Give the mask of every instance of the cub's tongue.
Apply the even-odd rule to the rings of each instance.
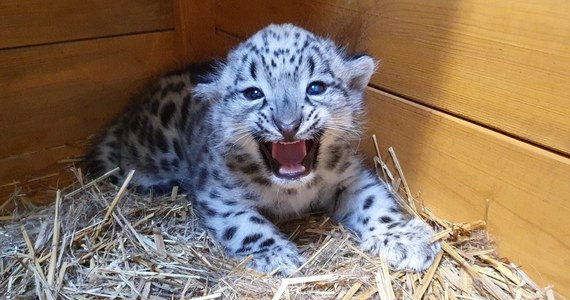
[[[293,174],[302,172],[306,169],[301,163],[305,157],[307,153],[305,140],[290,143],[272,142],[272,157],[279,162],[280,166],[279,173],[284,174]]]

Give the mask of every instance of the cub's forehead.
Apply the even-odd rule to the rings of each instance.
[[[332,41],[319,37],[304,29],[290,24],[284,24],[280,25],[269,25],[255,34],[235,49],[230,55],[229,60],[240,60],[243,62],[252,58],[256,58],[264,60],[270,58],[290,59],[292,63],[295,59],[302,59],[301,55],[311,55],[313,59],[330,59],[332,55],[337,54],[338,49]]]
[[[299,27],[289,24],[282,25],[270,25],[259,31],[246,41],[246,43],[260,48],[276,46],[281,47],[296,48],[306,42],[309,43],[317,43],[319,38],[307,31]]]

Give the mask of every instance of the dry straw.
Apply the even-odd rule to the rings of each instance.
[[[470,223],[453,224],[438,218],[414,199],[394,152],[391,148],[388,159],[396,168],[394,173],[379,156],[375,158],[377,170],[397,193],[403,205],[410,213],[421,217],[438,232],[433,239],[443,242],[443,250],[432,267],[424,273],[390,271],[385,260],[360,251],[349,231],[340,225],[318,214],[277,225],[295,241],[308,259],[291,278],[281,278],[268,274],[262,274],[245,267],[250,258],[240,262],[226,257],[223,251],[203,228],[187,196],[174,189],[171,195],[157,197],[135,194],[127,189],[128,180],[120,188],[107,184],[104,179],[116,170],[88,183],[78,182],[78,187],[67,193],[58,192],[54,205],[33,210],[17,210],[10,216],[0,217],[0,271],[0,298],[77,299],[115,298],[120,299],[362,299],[555,299],[551,287],[540,289],[516,266],[498,257],[485,231],[485,222],[477,220]]]

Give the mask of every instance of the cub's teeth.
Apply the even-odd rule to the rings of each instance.
[[[304,172],[306,169],[303,165],[297,164],[298,165],[282,166],[279,169],[279,173],[282,174],[296,174]]]
[[[285,142],[280,141],[279,143],[282,144],[287,145],[299,143],[301,141],[297,140],[299,141]]]

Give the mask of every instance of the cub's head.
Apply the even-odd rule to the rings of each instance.
[[[350,56],[330,40],[319,37],[301,28],[289,24],[268,26],[257,33],[229,53],[226,63],[220,66],[213,82],[196,86],[196,94],[214,102],[214,127],[224,128],[220,143],[224,145],[237,145],[250,156],[248,160],[260,165],[250,168],[269,178],[275,183],[285,185],[307,182],[319,167],[318,162],[319,156],[334,142],[358,139],[361,125],[362,105],[362,95],[376,66],[375,61],[369,56]],[[229,152],[229,159],[242,151]]]

